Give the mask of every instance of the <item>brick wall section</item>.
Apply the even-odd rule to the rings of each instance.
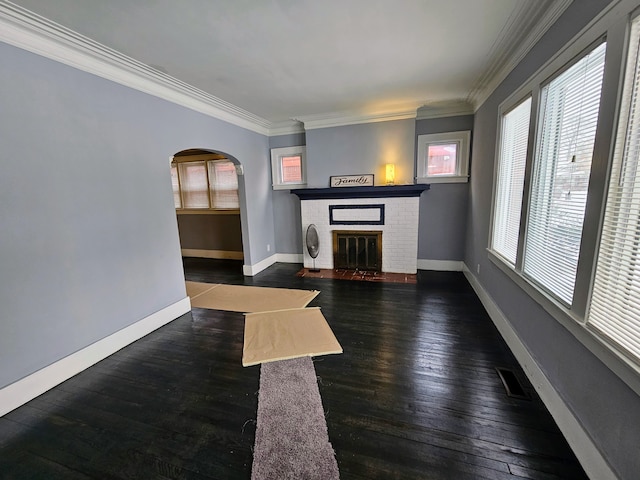
[[[382,231],[382,272],[390,272],[415,274],[417,269],[418,222],[419,197],[408,197],[406,198],[343,199],[301,200],[301,213],[304,244],[307,227],[311,224],[315,224],[317,228],[320,242],[319,254],[315,262],[316,268],[333,269],[333,257],[332,234],[333,230],[378,231]],[[385,204],[385,225],[329,225],[329,205],[370,205],[373,204]],[[309,255],[305,245],[303,249],[304,255],[304,266],[310,269],[313,265],[313,261]],[[357,219],[354,214],[350,217]]]

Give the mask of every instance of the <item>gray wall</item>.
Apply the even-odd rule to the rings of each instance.
[[[416,121],[412,119],[335,127],[311,130],[304,134],[279,136],[270,138],[270,148],[275,148],[307,144],[307,177],[309,187],[327,187],[330,175],[369,173],[374,173],[376,184],[384,184],[384,165],[390,162],[396,164],[397,183],[414,183],[417,135],[473,129],[473,115],[468,115]],[[469,184],[434,184],[420,199],[418,259],[462,261],[464,253]],[[303,248],[300,220],[300,201],[286,190],[273,192],[276,251],[280,253],[301,253]]]
[[[307,187],[312,188],[329,187],[329,176],[336,175],[374,173],[376,184],[384,184],[384,164],[389,163],[396,163],[396,183],[413,183],[414,165],[415,119],[403,120],[325,128],[310,130],[303,134],[278,136],[270,138],[270,148],[276,148],[299,145],[307,145]],[[281,253],[301,254],[303,250],[302,234],[300,216],[300,202],[297,196],[290,194],[288,190],[273,191],[274,215],[274,223],[276,230],[276,252]]]
[[[415,119],[407,119],[383,122],[333,127],[310,130],[306,132],[307,158],[307,179],[308,187],[329,187],[329,176],[336,175],[365,174],[374,173],[376,185],[385,185],[384,169],[386,163],[396,163],[396,184],[413,183],[414,165]]]
[[[476,113],[475,120],[469,206],[466,243],[465,262],[473,272],[479,263],[482,269],[478,279],[507,317],[522,341],[619,476],[624,479],[636,478],[640,469],[640,456],[637,449],[640,444],[640,398],[563,327],[488,260],[486,250],[488,241],[498,113],[498,106],[609,2],[602,0],[582,0],[572,4],[557,22]]]
[[[430,190],[420,198],[420,209],[418,251],[418,260],[440,260],[459,261],[463,260],[464,255],[469,187],[469,183],[452,183],[448,184],[432,184]],[[461,116],[416,120],[416,143],[415,151],[417,157],[417,135],[473,130],[474,118],[473,114]]]
[[[186,249],[218,250],[234,252],[242,252],[242,246],[241,223],[239,214],[181,214],[177,216],[180,241],[181,248]]]
[[[234,155],[245,167],[245,177],[241,183],[244,253],[253,264],[267,257],[266,245],[274,243],[273,214],[268,164],[264,160],[268,153],[268,138],[13,47],[0,43],[0,142],[3,158],[0,179],[0,306],[0,387],[11,383],[186,297],[169,170],[170,155],[188,148],[216,149]],[[244,190],[252,194],[244,199]]]
[[[300,204],[299,198],[295,195],[291,194],[289,190],[275,190],[273,193],[273,213],[275,233],[275,252],[286,254],[302,254],[303,250]],[[306,140],[305,133],[275,136],[269,138],[269,148],[279,148],[306,145]],[[270,154],[268,160],[270,166]],[[273,182],[270,176],[270,184]]]

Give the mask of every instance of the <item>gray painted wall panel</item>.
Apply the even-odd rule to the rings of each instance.
[[[456,183],[452,184],[432,184],[430,190],[420,197],[420,211],[418,249],[418,260],[436,260],[459,261],[463,260],[467,225],[467,210],[469,190],[469,183]],[[473,130],[474,115],[459,116],[416,120],[416,133],[415,154],[417,158],[417,135]]]
[[[453,183],[451,184],[433,184],[429,190],[421,195],[420,200],[418,244],[418,259],[425,260],[462,261],[464,257],[467,209],[468,203],[468,183]]]
[[[296,195],[292,195],[289,190],[278,190],[273,192],[273,213],[275,233],[275,249],[276,253],[292,254],[301,254],[303,251],[301,224],[300,201]],[[279,148],[295,146],[306,145],[306,137],[305,133],[275,136],[269,138],[269,148]]]
[[[228,214],[222,215],[183,215],[177,216],[181,248],[186,249],[220,250],[225,251],[242,252],[242,242],[240,214],[232,215]]]
[[[1,327],[0,342],[0,387],[13,382],[186,297],[175,213],[172,198],[169,170],[170,155],[187,148],[210,148],[230,153],[245,165],[245,189],[252,195],[242,206],[246,221],[243,227],[253,240],[244,253],[255,263],[267,257],[266,244],[274,242],[272,207],[268,165],[264,160],[268,153],[268,138],[21,50],[0,43],[0,105],[0,142],[3,148],[3,172],[0,176],[0,283]]]
[[[303,250],[300,203],[300,199],[297,196],[292,194],[287,190],[281,190],[273,192],[273,199],[276,253],[289,254],[301,254]]]
[[[415,119],[392,121],[316,129],[306,132],[308,172],[307,182],[309,187],[329,187],[329,176],[334,175],[366,174],[374,173],[376,185],[385,185],[384,168],[386,163],[394,163],[396,167],[396,184],[413,183],[414,165]]]
[[[479,280],[507,317],[523,342],[620,478],[627,479],[635,478],[640,470],[640,458],[637,454],[637,447],[640,443],[640,398],[572,335],[487,259],[486,248],[488,243],[493,175],[499,103],[503,101],[575,34],[610,2],[590,0],[572,3],[565,13],[476,113],[474,130],[473,153],[465,255],[465,262],[473,272],[479,263],[481,267]]]

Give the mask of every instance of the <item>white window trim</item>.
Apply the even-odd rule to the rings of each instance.
[[[306,187],[306,146],[294,146],[292,147],[271,148],[272,186],[274,190],[285,190]],[[301,156],[302,183],[286,183],[282,181],[282,174],[281,161],[282,157],[293,156]]]
[[[458,131],[452,132],[418,135],[417,171],[416,183],[463,183],[468,182],[470,142],[471,136],[471,131]],[[429,144],[456,143],[458,144],[456,155],[456,174],[452,175],[428,175],[427,166],[425,160]]]

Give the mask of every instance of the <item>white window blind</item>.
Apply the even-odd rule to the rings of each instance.
[[[182,198],[182,203],[184,208],[209,208],[209,189],[207,177],[207,171],[205,166],[205,162],[187,162],[179,164]]]
[[[175,208],[181,208],[181,202],[179,184],[179,180],[178,173],[176,165],[171,165],[171,177],[172,183],[173,193]]]
[[[238,188],[238,180],[234,164],[229,161],[208,161],[209,177],[211,185],[211,202],[212,208],[221,209],[239,209]]]
[[[637,19],[633,22],[620,117],[603,225],[596,267],[594,284],[587,320],[588,325],[624,353],[630,356],[640,364],[640,100],[640,64],[638,57],[640,46],[640,21]]]
[[[492,248],[514,266],[516,261],[519,233],[527,151],[532,98],[530,97],[502,116],[500,148],[495,199],[492,244]]]
[[[600,101],[606,45],[602,43],[541,89],[541,120],[533,169],[532,184],[523,269],[528,277],[567,304],[571,305],[573,297],[585,210],[590,172]]]

